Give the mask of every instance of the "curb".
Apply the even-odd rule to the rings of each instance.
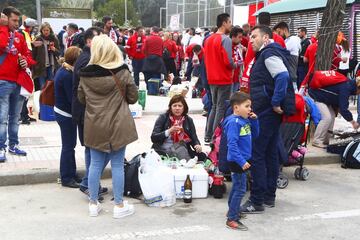
[[[0,174],[0,187],[3,186],[27,185],[33,184],[52,183],[56,183],[59,176],[59,170],[55,169],[35,169],[33,170],[29,170],[13,172],[9,172]],[[105,168],[102,178],[111,178],[111,168]],[[80,169],[77,171],[80,175],[84,175],[86,169]]]
[[[59,169],[34,169],[32,170],[18,171],[14,172],[0,173],[0,186],[28,185],[33,184],[52,183],[56,183],[59,176]],[[328,154],[324,155],[318,154],[312,154],[314,155],[309,157],[305,159],[304,165],[322,165],[340,163],[340,156],[333,154]],[[110,167],[106,167],[104,171],[102,178],[111,178],[111,171]],[[82,175],[85,173],[85,169],[79,169],[78,173]]]

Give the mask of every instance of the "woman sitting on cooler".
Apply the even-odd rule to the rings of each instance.
[[[159,116],[155,124],[151,137],[153,144],[153,148],[161,155],[167,154],[172,155],[172,148],[175,144],[180,143],[184,143],[188,151],[189,156],[192,158],[197,156],[199,161],[206,161],[206,155],[202,152],[202,148],[199,140],[197,136],[195,126],[192,118],[188,116],[188,106],[183,96],[179,95],[174,95],[176,96],[172,97],[169,103],[167,112]]]

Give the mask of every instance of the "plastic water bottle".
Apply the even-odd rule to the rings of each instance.
[[[145,110],[146,102],[146,83],[144,81],[140,81],[139,86],[138,99],[138,103],[142,106],[142,110]]]

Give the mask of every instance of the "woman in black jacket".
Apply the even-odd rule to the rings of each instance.
[[[183,96],[179,95],[174,95],[176,96],[172,97],[169,103],[167,112],[159,116],[155,124],[151,137],[153,144],[152,148],[154,148],[160,155],[165,154],[171,154],[171,149],[174,144],[179,143],[185,143],[189,154],[191,158],[197,156],[199,161],[206,161],[206,154],[203,153],[201,145],[196,133],[195,125],[191,117],[188,116],[188,106]]]

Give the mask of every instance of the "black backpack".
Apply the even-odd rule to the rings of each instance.
[[[163,56],[162,54],[163,59],[170,59],[170,52],[165,46],[163,50]]]
[[[125,161],[124,166],[125,177],[124,192],[124,196],[130,196],[128,197],[138,198],[142,193],[140,185],[138,178],[138,169],[140,165],[140,160],[143,156],[144,158],[144,152],[143,154],[139,154],[129,161]]]
[[[341,158],[341,167],[343,168],[347,168],[360,169],[360,140],[358,139],[349,143],[346,148]]]
[[[71,46],[76,46],[82,49],[84,48],[85,44],[84,33],[80,33],[75,35],[73,40]]]

